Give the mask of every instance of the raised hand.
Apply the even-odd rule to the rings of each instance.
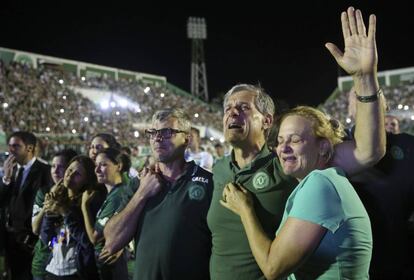
[[[337,62],[349,75],[356,76],[361,76],[365,75],[376,74],[378,58],[375,38],[376,28],[376,19],[375,15],[370,15],[369,22],[368,34],[367,34],[362,15],[361,10],[356,10],[352,7],[349,7],[347,12],[342,12],[341,16],[342,28],[345,46],[345,50],[343,53],[334,43],[328,43],[325,45]]]
[[[91,202],[93,198],[96,194],[96,191],[91,190],[87,190],[82,193],[82,195],[81,202],[82,206],[88,206],[90,202]]]
[[[45,212],[46,213],[50,215],[51,214],[60,214],[58,202],[56,199],[56,194],[52,192],[45,194],[45,198],[43,208]]]
[[[16,165],[17,164],[16,159],[14,155],[10,154],[6,160],[5,161],[3,166],[4,170],[4,174],[3,176],[6,181],[10,181],[12,177],[13,171],[13,170]]]

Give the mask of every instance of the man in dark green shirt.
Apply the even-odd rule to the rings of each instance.
[[[266,145],[266,137],[273,123],[274,104],[271,98],[261,88],[250,85],[239,85],[232,88],[224,100],[224,132],[226,140],[234,147],[232,153],[216,163],[213,169],[214,193],[208,216],[208,222],[212,235],[212,254],[210,262],[210,273],[212,279],[260,279],[263,275],[255,260],[250,248],[244,229],[239,217],[227,209],[220,205],[219,201],[222,197],[223,190],[226,184],[230,182],[240,183],[255,195],[256,212],[265,230],[270,236],[274,236],[282,217],[285,204],[287,198],[297,182],[292,178],[283,174],[278,160],[273,152]]]
[[[108,221],[104,230],[106,244],[101,254],[103,258],[120,250],[135,236],[136,254],[134,279],[209,279],[209,260],[211,252],[211,234],[207,226],[207,214],[212,195],[212,174],[191,162],[185,162],[184,153],[190,139],[190,131],[191,125],[189,119],[183,111],[178,109],[167,109],[156,112],[153,117],[152,128],[146,131],[146,135],[149,137],[153,155],[157,163],[155,169],[144,169],[138,182],[139,186],[129,202],[123,210]]]

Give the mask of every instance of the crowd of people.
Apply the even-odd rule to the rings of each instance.
[[[414,115],[414,84],[409,83],[407,84],[402,84],[398,86],[383,87],[383,93],[387,101],[387,110],[391,116],[392,115],[398,119],[401,132],[404,132],[414,134],[414,120],[410,117]],[[319,107],[328,114],[348,126],[352,126],[354,123],[353,115],[349,104],[349,94],[353,94],[352,90],[345,92],[338,92],[335,97],[336,98],[329,99]]]
[[[35,69],[27,65],[16,62],[5,64],[0,59],[0,101],[1,105],[0,116],[3,131],[7,134],[20,130],[31,131],[42,137],[43,141],[40,146],[49,157],[58,150],[65,147],[75,148],[79,152],[85,152],[86,139],[99,132],[104,131],[114,134],[119,142],[129,146],[149,145],[143,136],[144,128],[137,129],[132,126],[133,123],[148,124],[153,113],[168,106],[182,106],[189,108],[189,112],[192,116],[193,124],[205,127],[211,127],[221,131],[221,110],[188,96],[181,96],[162,86],[151,86],[150,91],[144,92],[146,86],[138,81],[125,80],[121,79],[116,81],[109,77],[99,77],[83,78],[55,68],[41,65]],[[100,104],[96,104],[79,92],[82,88],[110,91],[126,98],[139,105],[139,111],[119,107],[102,110]],[[193,115],[197,113],[197,118]]]
[[[299,106],[277,115],[273,98],[260,86],[238,83],[225,94],[223,104],[223,134],[233,150],[226,156],[222,145],[215,145],[217,159],[206,155],[200,146],[199,131],[192,126],[192,119],[181,106],[161,108],[152,114],[149,126],[144,133],[150,145],[152,161],[138,172],[132,167],[129,150],[121,145],[114,134],[98,133],[88,138],[88,148],[82,156],[66,150],[54,155],[51,167],[36,157],[37,140],[33,133],[24,131],[13,132],[8,137],[9,155],[4,164],[4,174],[0,182],[1,222],[2,245],[10,279],[128,279],[127,261],[132,255],[134,260],[133,279],[137,279],[302,279],[413,279],[413,244],[409,225],[413,212],[414,178],[408,170],[414,165],[413,136],[395,131],[386,134],[385,108],[386,103],[377,79],[376,16],[370,15],[367,29],[360,10],[350,7],[340,15],[345,45],[344,52],[331,42],[325,45],[335,60],[353,79],[354,85],[352,109],[355,126],[348,130],[341,123],[316,108]],[[128,249],[132,240],[134,249]],[[273,134],[275,125],[279,129]]]

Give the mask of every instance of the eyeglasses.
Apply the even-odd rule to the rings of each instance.
[[[163,139],[169,139],[174,135],[178,133],[187,133],[186,131],[174,129],[172,128],[163,128],[158,130],[156,129],[146,129],[145,132],[146,137],[150,139],[156,139],[156,137],[160,137]]]

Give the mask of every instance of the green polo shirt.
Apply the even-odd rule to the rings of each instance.
[[[120,206],[123,198],[123,190],[125,187],[123,183],[122,183],[113,187],[111,191],[107,194],[106,198],[98,212],[96,216],[96,221],[94,227],[95,230],[103,235],[103,231],[105,226],[109,219],[113,216]],[[95,245],[95,251],[99,254],[105,244],[102,242],[100,242]]]
[[[212,195],[212,174],[196,165],[193,161],[188,163],[186,172],[172,184],[164,182],[162,191],[154,197],[147,201],[139,219],[136,236],[136,254],[134,279],[139,280],[144,279],[148,280],[157,279],[167,280],[172,279],[187,280],[185,279],[198,280],[209,279],[209,260],[211,253],[211,234],[207,225],[207,214]]]
[[[284,175],[276,155],[269,150],[265,145],[260,152],[250,164],[241,169],[237,165],[234,160],[234,152],[230,155],[225,157],[216,164],[213,169],[214,192],[208,215],[208,224],[212,234],[212,254],[210,262],[210,271],[211,279],[217,279],[221,280],[234,279],[241,280],[264,279],[263,274],[257,264],[251,251],[245,231],[239,216],[222,206],[219,202],[222,197],[224,187],[227,183],[236,182],[248,189],[254,195],[254,203],[257,216],[266,233],[272,240],[282,218],[286,201],[291,192],[298,183],[294,178]]]

